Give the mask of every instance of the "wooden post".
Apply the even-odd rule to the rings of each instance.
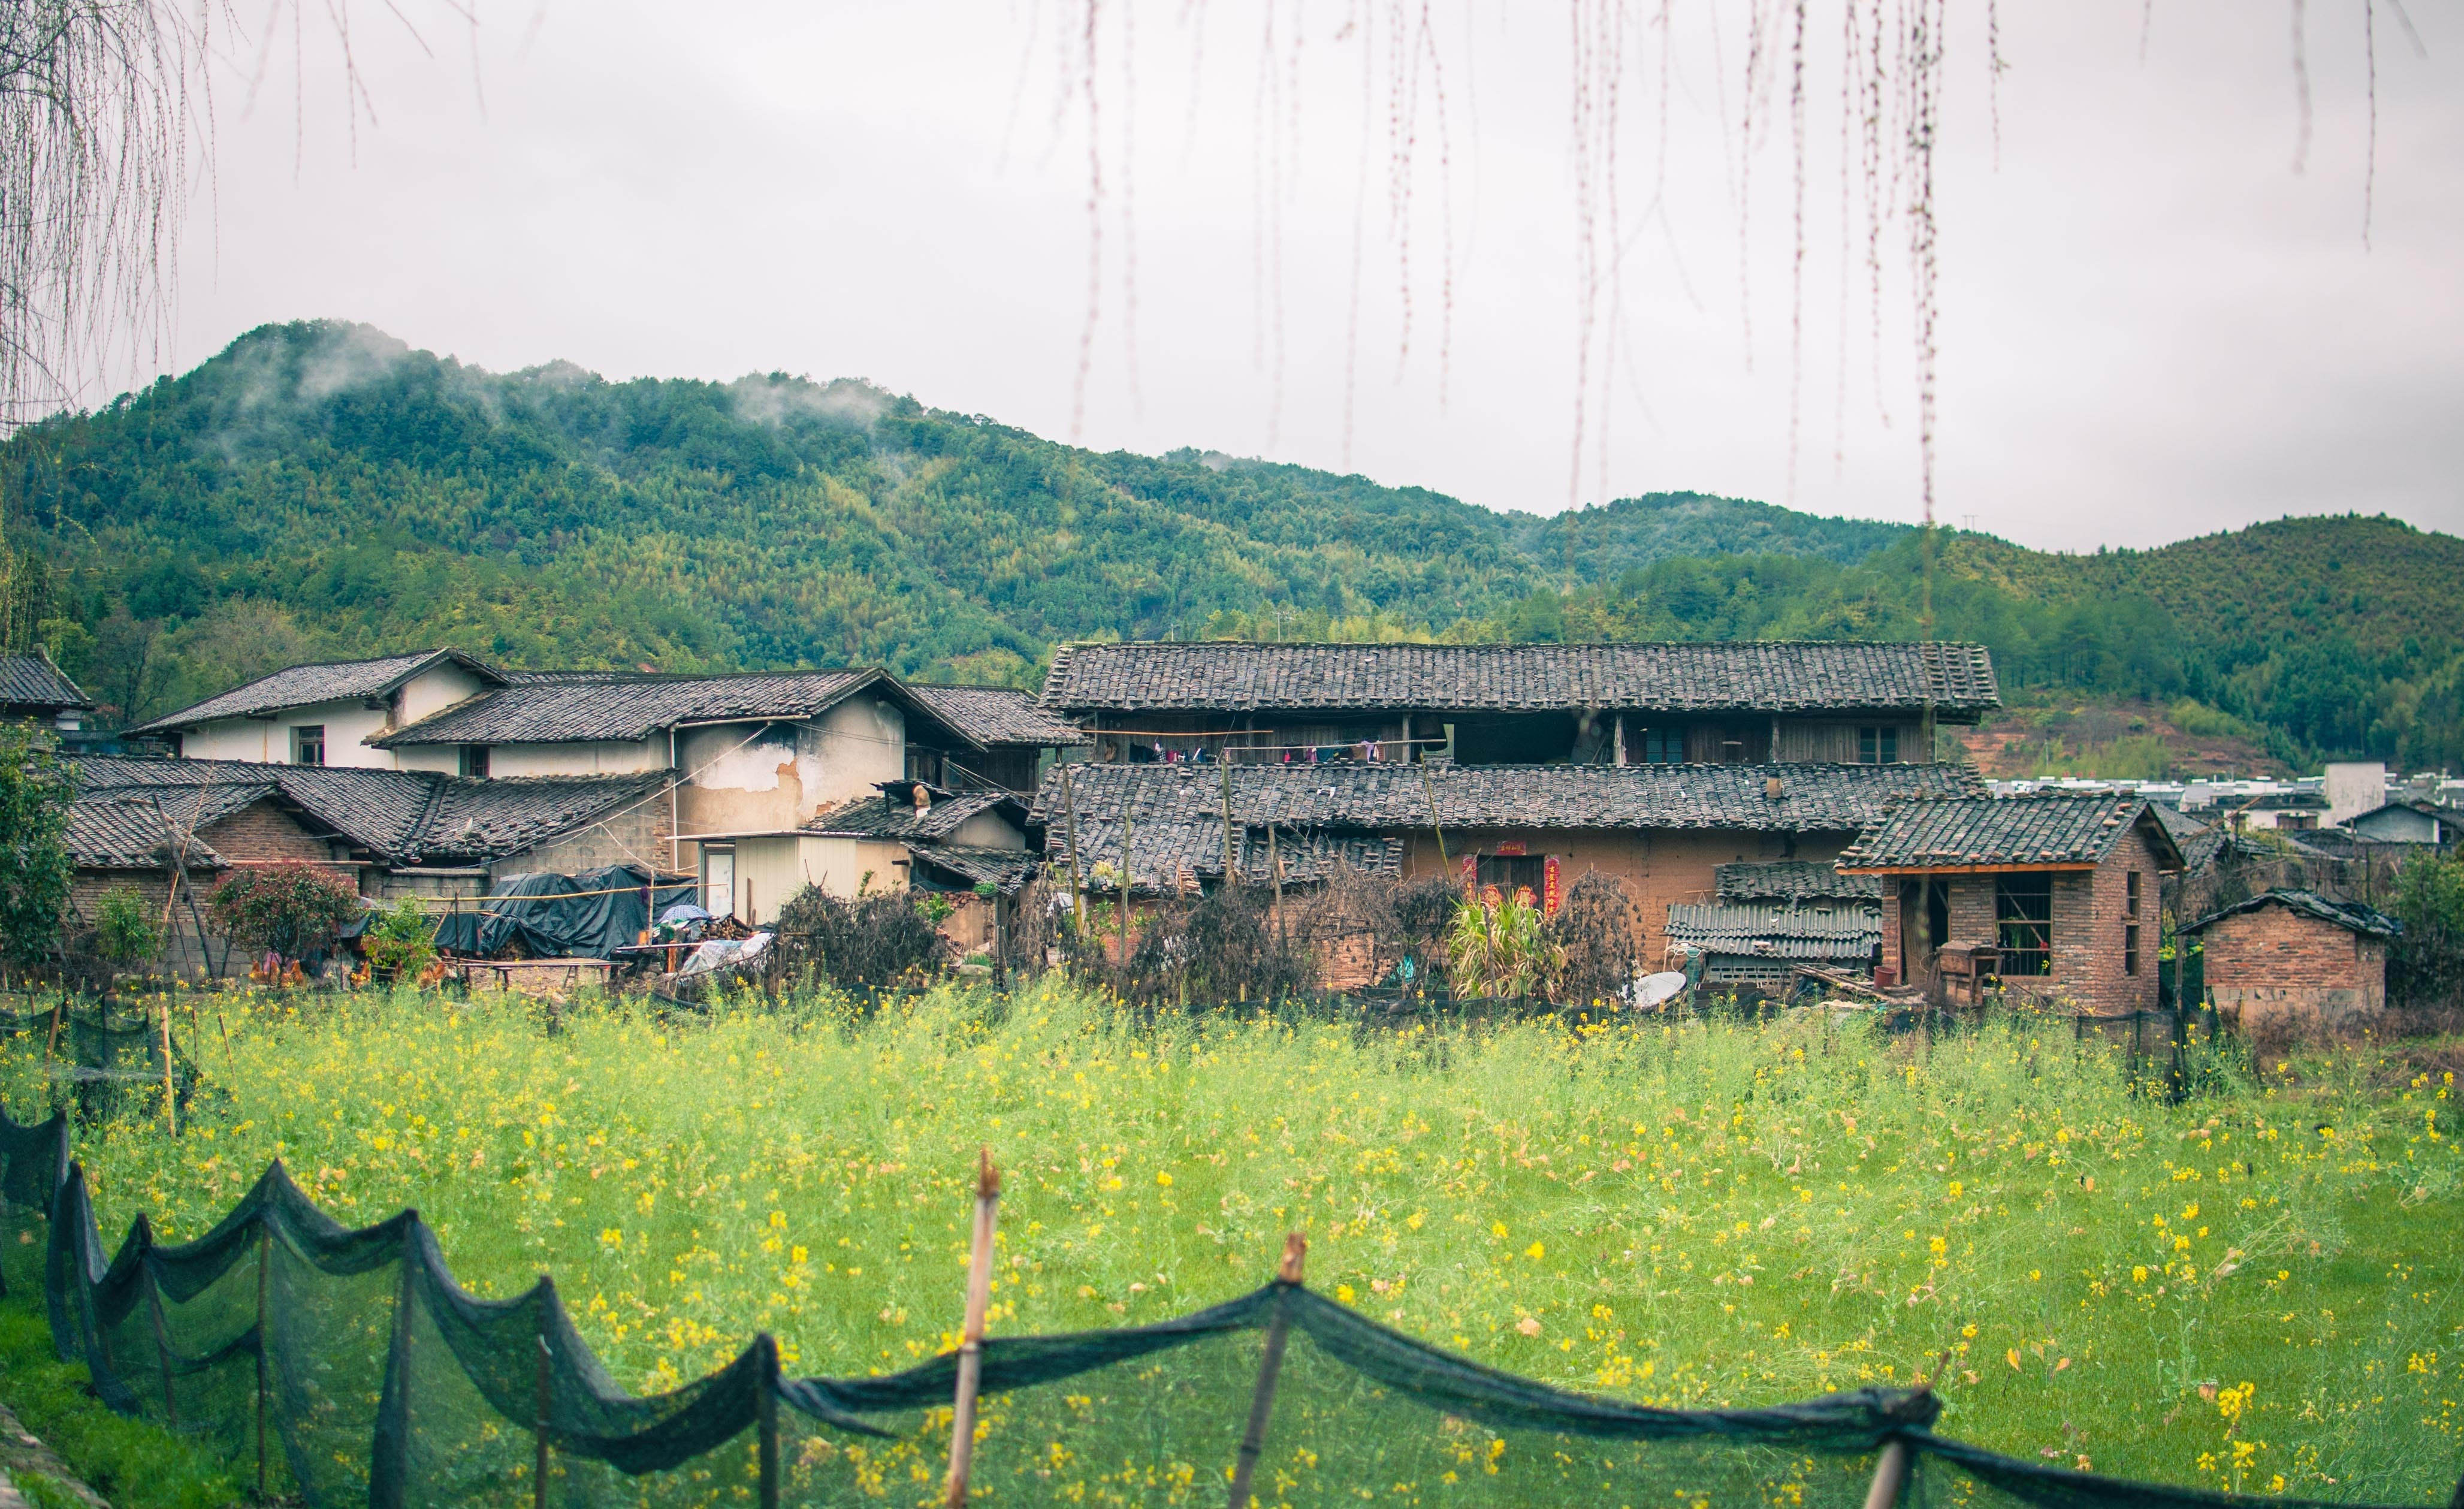
[[[1221,767],[1221,797],[1224,857],[1225,885],[1229,886],[1238,884],[1238,873],[1231,810],[1232,785],[1228,756],[1229,746],[1227,740]]]
[[[268,1364],[268,1298],[272,1256],[270,1230],[259,1213],[255,1383],[256,1490],[260,1501],[266,1497],[267,1468]]]
[[[1447,855],[1434,792],[1434,784],[1427,766],[1424,761],[1421,766],[1425,796],[1439,850],[1441,873],[1451,873],[1451,867]]]
[[[1894,1436],[1883,1444],[1878,1462],[1877,1470],[1864,1501],[1864,1509],[1892,1509],[1898,1502],[1909,1475],[1911,1450],[1904,1439]]]
[[[543,1276],[536,1382],[534,1485],[534,1509],[548,1509],[548,1476],[551,1464],[549,1431],[552,1393],[552,1355],[547,1334],[547,1320],[554,1302],[552,1285]]]
[[[1251,1499],[1250,1486],[1256,1465],[1263,1453],[1265,1432],[1270,1419],[1288,1333],[1288,1299],[1290,1292],[1302,1285],[1307,1246],[1305,1236],[1289,1232],[1277,1275],[1277,1283],[1283,1286],[1274,1299],[1275,1308],[1267,1326],[1261,1365],[1243,1439],[1240,1444],[1230,1486],[1228,1509],[1246,1509]]]
[[[1086,920],[1086,907],[1081,873],[1078,830],[1075,817],[1071,771],[1064,769],[1062,779],[1062,785],[1069,856],[1069,868],[1073,928],[1083,935]]]
[[[764,1332],[755,1342],[761,1353],[760,1381],[757,1402],[759,1509],[778,1509],[781,1501],[781,1455],[777,1406],[780,1366],[775,1338]]]
[[[950,1463],[944,1500],[946,1509],[961,1509],[967,1502],[980,1371],[980,1357],[988,1306],[1000,1185],[999,1176],[987,1147],[980,1151],[969,1278],[956,1389]]]
[[[47,1039],[44,1063],[47,1072],[51,1067],[63,1023],[67,992],[64,986],[55,1004]]]

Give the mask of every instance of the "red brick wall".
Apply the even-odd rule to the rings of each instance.
[[[2005,988],[2067,1003],[2096,1014],[2122,1014],[2157,1006],[2160,883],[2156,856],[2136,828],[2120,838],[2105,862],[2093,872],[2054,872],[2051,972],[2045,976],[2006,976]],[[1999,944],[1995,875],[1948,876],[1948,943]],[[1904,967],[1901,923],[1902,895],[1913,877],[1886,877],[1883,958],[1896,967]],[[2126,971],[2126,928],[2135,921],[2140,930],[2137,973]],[[2129,874],[2141,876],[2137,916],[2129,914]]]
[[[2221,919],[2201,933],[2209,997],[2218,1010],[2252,1027],[2272,1020],[2318,1021],[2327,1024],[2385,1009],[2385,944],[2276,903]]]
[[[306,831],[291,815],[269,801],[261,800],[239,811],[198,830],[198,838],[233,863],[277,860],[323,862],[331,860],[329,843]],[[346,867],[338,873],[352,874]]]

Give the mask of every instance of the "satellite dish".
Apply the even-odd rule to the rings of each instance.
[[[1637,982],[1634,992],[1637,1008],[1642,1010],[1654,1010],[1667,1003],[1686,988],[1687,978],[1683,971],[1662,971],[1644,976]]]

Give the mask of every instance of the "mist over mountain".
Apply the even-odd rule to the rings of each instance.
[[[2146,550],[2049,555],[1979,535],[1838,519],[1693,492],[1659,493],[1549,517],[1490,511],[1434,492],[1191,449],[1157,456],[1091,453],[855,382],[759,374],[730,382],[603,380],[567,363],[495,374],[433,356],[363,325],[323,322],[260,327],[184,376],[18,433],[0,453],[11,543],[46,585],[16,608],[113,718],[139,719],[296,660],[447,643],[516,664],[717,669],[863,662],[934,678],[1032,684],[1053,643],[1083,637],[1908,637],[1926,632],[1991,644],[2008,686],[2187,703],[2239,721],[2288,762],[2369,752],[2415,766],[2464,763],[2464,644],[2449,606],[2464,574],[2464,541],[2375,517],[2298,518]]]

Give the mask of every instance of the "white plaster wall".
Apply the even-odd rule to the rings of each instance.
[[[641,742],[587,742],[546,743],[501,743],[491,746],[490,774],[495,777],[522,776],[622,774],[667,768],[668,759],[666,736],[662,733]],[[423,768],[458,769],[458,745],[434,745],[447,764]]]
[[[407,745],[394,749],[398,767],[405,770],[436,772],[451,776],[459,774],[459,745]]]
[[[998,812],[987,811],[979,813],[965,821],[944,841],[958,846],[1011,849],[1024,849],[1024,835],[1021,829]]]
[[[365,707],[358,699],[288,710],[269,720],[232,719],[206,723],[182,735],[181,749],[184,757],[275,764],[291,763],[291,731],[295,726],[322,724],[325,731],[325,765],[339,766],[396,768],[396,761],[391,751],[368,747],[363,741],[387,730],[386,713]]]
[[[396,693],[396,724],[398,728],[473,697],[486,688],[486,683],[464,666],[449,661],[429,669],[403,685]]]
[[[774,921],[781,908],[808,886],[816,886],[831,897],[856,899],[869,872],[869,894],[907,889],[909,871],[904,845],[851,838],[784,834],[740,839],[736,842],[737,915],[756,925]]]
[[[875,794],[879,782],[900,779],[905,775],[906,735],[903,711],[884,699],[860,695],[827,711],[809,726],[810,737],[800,740],[800,750],[809,744],[818,752],[825,771],[820,781],[806,780],[806,792],[820,808]]]

